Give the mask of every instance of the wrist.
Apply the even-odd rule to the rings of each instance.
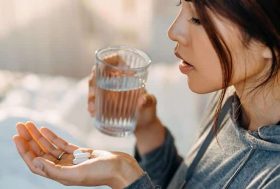
[[[147,127],[144,129],[140,129],[142,130],[135,133],[136,141],[136,145],[140,154],[140,155],[144,155],[148,153],[162,145],[165,139],[166,131],[165,127],[164,127],[159,119],[157,119]]]
[[[118,169],[114,174],[115,175],[114,181],[111,186],[114,189],[124,188],[128,186],[144,175],[144,172],[135,159],[128,155],[127,156],[126,158],[121,157],[119,162]]]

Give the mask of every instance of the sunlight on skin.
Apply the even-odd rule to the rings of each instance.
[[[34,173],[53,180],[65,185],[93,186],[106,185],[116,189],[123,188],[127,186],[143,175],[143,171],[134,158],[127,154],[120,152],[111,152],[99,150],[94,150],[87,148],[81,148],[66,141],[58,136],[50,130],[46,128],[38,129],[35,124],[31,122],[19,123],[16,125],[18,134],[13,137],[13,139],[19,153],[31,171]],[[74,159],[73,152],[78,149],[82,152],[86,152],[91,154],[91,158],[77,165],[72,164]],[[64,152],[61,159],[58,158]]]
[[[74,158],[72,152],[80,147],[67,143],[66,141],[59,137],[47,128],[41,128],[39,131],[32,122],[27,122],[26,124],[22,123],[17,123],[17,130],[19,135],[15,135],[13,138],[17,148],[21,156],[29,168],[33,173],[38,174],[45,177],[49,177],[53,174],[54,179],[62,179],[67,176],[69,172],[68,176],[75,175],[70,168],[67,172],[67,167],[73,166],[72,162]],[[48,175],[40,169],[42,167],[36,167],[36,161],[42,158],[56,169],[49,169],[53,171],[50,175]],[[85,149],[81,148],[80,151],[92,153],[92,149]],[[61,153],[63,151],[67,152],[62,156],[61,160],[56,159]]]

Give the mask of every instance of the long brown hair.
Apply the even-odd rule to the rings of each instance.
[[[273,79],[274,79],[279,71],[280,63],[279,59],[280,51],[280,0],[192,0],[193,3],[202,24],[205,29],[210,40],[219,58],[221,65],[223,76],[223,87],[217,105],[214,119],[215,121],[215,131],[217,128],[217,124],[218,118],[227,89],[229,86],[232,76],[232,57],[229,49],[221,35],[217,29],[213,21],[209,15],[208,9],[217,14],[230,21],[238,27],[242,35],[243,44],[246,45],[252,40],[258,41],[267,46],[272,51],[272,63],[270,69],[262,82],[255,87],[252,91],[266,84]]]

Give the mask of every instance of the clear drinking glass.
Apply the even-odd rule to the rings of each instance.
[[[148,71],[151,61],[147,54],[137,49],[124,46],[119,46],[117,47],[110,47],[102,49],[96,51],[96,80],[95,115],[95,126],[103,133],[113,136],[126,136],[134,132],[136,124],[136,109],[138,98],[144,90],[147,79]]]

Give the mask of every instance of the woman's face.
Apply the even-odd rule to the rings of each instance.
[[[200,23],[192,3],[190,2],[182,1],[180,12],[168,31],[169,38],[177,43],[175,53],[182,61],[179,66],[182,73],[187,75],[189,88],[194,92],[199,93],[209,93],[221,89],[223,82],[222,71],[219,59],[203,27]],[[218,30],[221,34],[231,53],[233,64],[233,75],[230,84],[235,85],[241,84],[245,81],[254,83],[260,76],[264,74],[265,67],[264,60],[260,54],[264,47],[254,41],[250,42],[248,47],[245,47],[242,42],[240,33],[236,26],[230,22],[215,15],[209,11],[209,13],[213,20]]]

